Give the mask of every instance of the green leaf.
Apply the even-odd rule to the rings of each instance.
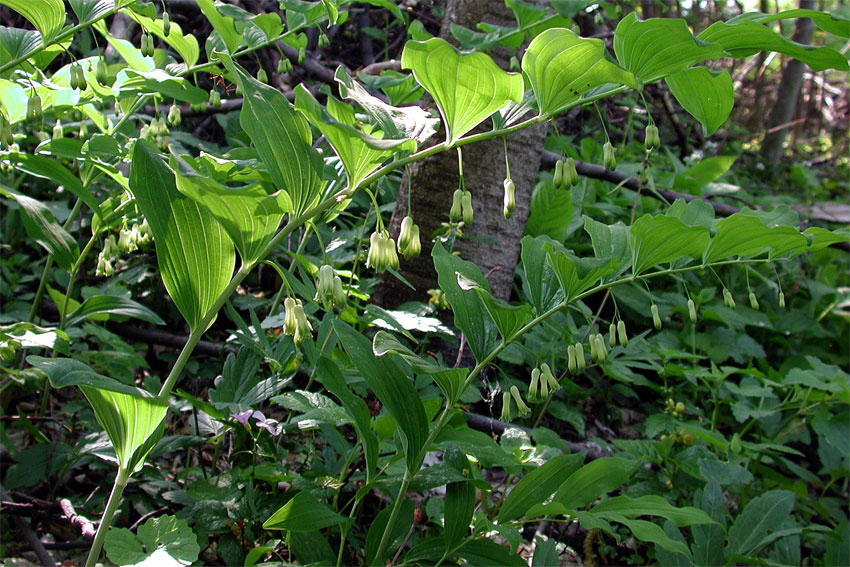
[[[630,233],[629,228],[621,222],[611,225],[607,225],[584,214],[584,229],[590,235],[595,258],[608,258],[616,260],[621,272],[631,266],[632,258],[630,243]]]
[[[340,94],[343,98],[355,101],[367,112],[375,126],[384,133],[385,137],[398,139],[405,138],[412,139],[421,144],[435,133],[440,121],[438,118],[433,118],[423,109],[415,105],[402,107],[391,106],[371,94],[348,74],[342,66],[336,69],[335,79],[338,84]],[[400,75],[404,81],[414,82],[412,77],[408,75]],[[389,87],[384,87],[384,91],[390,91]],[[416,96],[414,101],[421,97]]]
[[[140,50],[127,40],[116,38],[110,34],[103,20],[94,23],[92,27],[100,33],[128,64],[131,69],[148,72],[154,70],[155,66],[153,59],[142,55]]]
[[[269,172],[277,188],[288,192],[293,204],[293,214],[299,215],[309,209],[319,195],[324,183],[322,179],[324,164],[322,157],[312,146],[312,136],[309,124],[303,116],[299,114],[279,91],[254,79],[226,55],[219,54],[220,59],[233,77],[243,94],[244,100],[239,122],[253,142],[259,155]]]
[[[368,385],[394,418],[402,434],[402,443],[407,460],[408,470],[417,471],[420,465],[418,458],[428,433],[428,422],[422,402],[415,387],[395,362],[387,357],[377,357],[373,354],[369,340],[347,324],[337,319],[333,319],[333,326],[352,362],[360,372]]]
[[[687,226],[677,218],[660,215],[645,215],[635,221],[630,230],[632,255],[632,267],[635,275],[642,273],[647,269],[658,265],[673,262],[686,256],[697,259],[701,257],[707,246],[710,238],[708,230],[700,226]]]
[[[698,491],[695,497],[695,504],[708,514],[716,523],[705,525],[696,525],[691,528],[694,538],[694,542],[692,547],[695,565],[722,565],[724,557],[723,550],[725,535],[727,504],[720,485],[717,481],[709,481],[703,491]]]
[[[451,551],[466,537],[476,504],[476,490],[473,484],[467,481],[449,483],[446,487],[444,523],[444,535],[446,547],[446,551]]]
[[[229,284],[235,264],[235,253],[233,244],[225,231],[212,214],[193,200],[181,194],[177,189],[174,172],[164,163],[152,145],[140,139],[135,144],[130,175],[130,187],[143,214],[148,221],[155,240],[158,261],[165,286],[176,305],[194,331],[214,305],[217,298]]]
[[[80,199],[94,211],[97,215],[101,216],[100,203],[87,187],[82,184],[78,177],[56,160],[41,156],[19,153],[14,159],[15,167],[31,175],[50,180],[66,189]]]
[[[221,225],[235,245],[244,264],[251,264],[261,259],[262,253],[274,235],[286,213],[292,211],[292,204],[287,194],[282,191],[269,195],[260,183],[236,188],[228,187],[208,177],[198,174],[184,161],[176,157],[176,186],[181,193],[208,209]]]
[[[401,59],[402,69],[412,69],[415,78],[433,97],[447,126],[447,144],[453,143],[495,112],[505,107],[511,100],[520,104],[523,94],[523,80],[520,74],[503,72],[490,57],[482,53],[461,53],[441,38],[432,38],[426,41],[408,41],[405,45]]]
[[[40,32],[43,42],[46,44],[51,42],[64,25],[66,14],[63,0],[0,0],[0,4],[4,4],[24,16]]]
[[[300,83],[295,89],[296,95],[295,108],[299,111],[323,134],[343,163],[348,179],[348,188],[353,191],[365,177],[397,151],[416,151],[416,141],[403,139],[382,138],[383,133],[378,131],[364,132],[354,127],[356,120],[354,109],[330,95],[327,98],[327,108],[322,107],[309,91]]]
[[[170,22],[170,30],[168,36],[163,33],[163,23],[161,19],[156,19],[144,16],[131,9],[126,9],[121,12],[128,16],[150,33],[158,37],[164,42],[174,48],[188,67],[192,67],[197,63],[200,53],[200,49],[196,37],[192,34],[184,35],[181,26],[176,22]]]
[[[228,52],[232,54],[240,44],[242,40],[242,36],[236,29],[234,18],[223,16],[217,9],[212,0],[197,0],[197,4],[203,14],[223,40]]]
[[[29,237],[34,240],[52,254],[58,266],[67,271],[71,270],[79,255],[80,251],[75,239],[57,223],[51,211],[42,202],[0,185],[0,194],[17,202],[20,208],[25,229]]]
[[[547,253],[547,260],[558,278],[565,301],[570,302],[595,285],[604,277],[612,273],[617,268],[617,262],[609,258],[577,258],[549,245]]]
[[[104,295],[87,298],[79,307],[69,314],[66,320],[66,326],[73,326],[78,324],[95,314],[108,314],[128,316],[157,325],[164,325],[165,323],[158,315],[146,307],[132,300],[120,297]]]
[[[563,301],[563,297],[559,283],[553,269],[546,261],[547,255],[543,245],[551,241],[550,237],[542,236],[534,237],[524,236],[521,242],[521,258],[523,269],[523,289],[531,304],[536,315],[540,315]]]
[[[297,532],[310,532],[345,523],[347,519],[333,511],[327,504],[320,502],[306,492],[299,492],[263,523],[263,529],[279,529]]]
[[[771,256],[777,256],[788,253],[795,254],[803,253],[807,246],[807,240],[796,228],[785,226],[778,226],[774,228],[769,228],[757,217],[737,213],[717,222],[715,226],[717,231],[704,251],[703,263],[707,264],[734,256],[743,257],[750,257],[758,255],[768,248],[771,252]]]
[[[647,495],[636,498],[625,496],[618,496],[604,500],[589,510],[590,512],[607,519],[613,519],[615,515],[635,518],[646,515],[659,516],[671,521],[677,527],[689,526],[697,524],[710,524],[715,522],[703,510],[692,507],[685,507],[677,508],[673,506],[663,497],[655,495]]]
[[[666,77],[666,82],[674,96],[684,109],[701,123],[705,136],[710,136],[726,121],[731,113],[734,103],[734,92],[731,77],[727,71],[713,72],[704,67],[697,67],[681,71]]]
[[[563,242],[569,235],[574,214],[573,192],[556,188],[548,178],[537,184],[532,193],[529,218],[527,219],[525,233],[532,236],[546,235],[559,242]]]
[[[528,567],[525,559],[519,555],[511,552],[510,548],[496,543],[488,539],[479,539],[469,541],[451,555],[464,560],[466,565],[473,565],[497,567]]]
[[[510,342],[513,336],[531,317],[531,308],[527,305],[513,305],[494,297],[490,291],[483,288],[476,282],[467,278],[462,274],[458,272],[457,277],[458,286],[465,291],[475,291],[481,299],[487,311],[499,330],[504,343]]]
[[[532,41],[525,53],[522,63],[522,68],[529,78],[541,114],[556,115],[580,100],[581,95],[597,87],[607,84],[618,86],[625,85],[635,89],[639,88],[633,74],[606,58],[604,43],[598,39],[588,39],[580,37],[568,29],[553,28],[543,32]]]
[[[585,457],[583,453],[561,455],[554,457],[522,478],[507,496],[499,511],[498,518],[500,523],[508,522],[525,514],[532,505],[544,503],[582,464]]]
[[[375,566],[387,564],[393,555],[392,551],[408,532],[413,523],[414,505],[410,499],[404,499],[401,504],[395,522],[389,529],[388,544],[385,549],[383,557],[376,557],[379,544],[387,527],[390,515],[392,511],[391,507],[386,507],[377,514],[371,524],[368,531],[365,544],[365,556],[366,564]]]
[[[454,313],[454,324],[464,335],[476,360],[482,360],[498,343],[498,328],[488,313],[481,297],[464,293],[458,285],[457,278],[458,273],[475,282],[485,290],[490,291],[489,284],[475,265],[447,252],[440,243],[436,242],[432,250],[432,255],[438,276],[438,283]]]
[[[107,532],[104,547],[109,559],[119,565],[130,565],[145,561],[162,565],[175,562],[179,565],[189,565],[198,559],[200,548],[194,533],[186,521],[170,515],[165,515],[155,518],[151,518],[138,528],[138,537],[128,529],[114,527]]]
[[[317,365],[316,371],[317,377],[329,392],[336,396],[351,415],[354,420],[354,426],[361,443],[363,444],[366,463],[367,484],[371,481],[373,473],[377,466],[379,442],[377,437],[371,428],[371,418],[368,406],[363,399],[353,394],[347,385],[337,365],[329,359],[322,357]]]
[[[763,494],[750,501],[739,515],[729,530],[726,549],[726,554],[751,555],[757,553],[764,544],[763,541],[774,531],[779,529],[792,512],[794,507],[795,497],[794,492],[775,490]]]
[[[301,565],[331,565],[335,564],[336,558],[336,553],[331,547],[326,538],[318,531],[312,531],[310,532],[292,532],[288,534],[288,545],[293,554]],[[270,552],[274,552],[275,546],[270,546]],[[245,565],[249,565],[246,555]],[[258,558],[262,557],[266,553],[262,553]]]
[[[16,83],[4,79],[0,79],[0,110],[12,125],[25,119],[28,96],[22,87]],[[0,29],[0,40],[4,36],[3,32],[7,30]],[[0,41],[0,49],[2,49],[2,41]],[[10,60],[15,56],[9,55]],[[3,51],[0,51],[1,56]]]
[[[639,465],[637,461],[621,458],[612,457],[596,459],[585,465],[570,475],[559,488],[556,493],[553,501],[562,505],[568,509],[580,508],[590,504],[599,497],[618,488],[629,479]]]
[[[654,18],[640,21],[636,12],[632,12],[622,19],[617,26],[614,36],[613,45],[616,56],[622,67],[632,72],[642,83],[647,84],[683,70],[700,61],[708,59],[715,60],[724,53],[721,46],[700,41],[692,35],[685,20],[677,18]]]
[[[674,185],[678,190],[693,194],[697,194],[706,185],[715,181],[728,172],[739,156],[735,155],[711,156],[677,174],[674,179]],[[701,199],[691,201],[686,204],[683,199],[679,199],[673,203],[682,203],[676,207],[700,208],[710,212],[713,220],[713,210],[710,204]],[[668,209],[668,216],[676,216],[686,224],[691,225],[697,224],[704,225],[698,222],[687,222],[686,218],[704,217],[706,214],[700,214],[695,210],[690,212],[687,217],[676,214],[671,214]]]
[[[115,4],[114,0],[67,0],[78,19],[79,23],[86,23],[96,19],[111,10]]]
[[[685,543],[674,540],[668,536],[660,526],[649,521],[620,518],[616,521],[626,526],[638,540],[654,544],[669,552],[680,553],[690,558],[691,554],[690,550]]]
[[[789,55],[805,63],[814,71],[822,71],[827,69],[848,70],[848,64],[846,58],[836,50],[824,46],[818,47],[800,44],[787,39],[776,32],[755,21],[745,20],[724,22],[716,22],[699,34],[698,38],[706,42],[714,42],[722,46],[729,56],[738,58],[747,57],[763,50],[775,51]]]
[[[806,17],[811,19],[816,26],[825,31],[844,38],[850,37],[850,20],[827,13],[815,10],[803,9],[792,9],[782,11],[776,14],[766,14],[758,12],[748,12],[735,17],[727,21],[727,23],[733,23],[743,20],[749,20],[763,24],[783,19],[794,18],[801,18]]]
[[[113,89],[117,89],[121,94],[138,93],[158,93],[167,97],[194,104],[201,103],[208,100],[208,94],[200,88],[196,87],[184,78],[172,75],[163,69],[139,70],[128,68],[118,72]]]

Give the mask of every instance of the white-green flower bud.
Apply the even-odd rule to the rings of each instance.
[[[331,309],[334,303],[334,280],[335,274],[333,268],[329,265],[325,264],[319,268],[316,286],[316,294],[313,300],[320,302],[323,306],[325,310]]]
[[[449,214],[450,221],[454,223],[460,221],[462,214],[462,199],[464,192],[460,189],[456,189],[453,194],[452,203]]]
[[[471,226],[473,222],[474,214],[472,203],[472,197],[471,193],[467,190],[463,192],[461,199],[462,217],[463,222],[467,226]]]
[[[780,308],[785,309],[786,305],[784,292],[779,292],[778,297],[778,303]]]
[[[179,126],[182,121],[182,114],[179,106],[173,104],[169,109],[167,116],[167,122],[170,126],[174,127]]]
[[[265,68],[260,67],[257,73],[256,78],[258,81],[265,84],[268,83],[268,77],[267,72],[263,69]]]
[[[571,187],[576,186],[579,180],[577,171],[575,161],[572,157],[568,157],[566,161],[563,170],[563,181],[564,185]]]
[[[52,140],[58,140],[63,138],[64,131],[61,122],[57,119],[52,131]]]
[[[662,322],[660,317],[659,310],[657,305],[653,303],[651,306],[651,314],[654,326],[656,330],[660,330],[662,327]]]
[[[692,323],[695,323],[697,320],[697,313],[694,301],[689,298],[687,304],[688,309],[689,317]]]
[[[162,30],[164,37],[168,37],[170,33],[171,27],[170,17],[168,12],[163,12],[162,17]]]
[[[617,324],[617,328],[618,340],[621,346],[626,346],[628,343],[628,337],[626,327],[624,321],[620,320]]]
[[[512,417],[511,414],[511,394],[508,392],[504,392],[502,399],[502,408],[500,418],[500,420],[506,422],[510,422]]]
[[[755,310],[759,310],[759,304],[755,294],[751,291],[749,294],[749,301],[752,309]]]
[[[553,178],[553,186],[557,189],[561,188],[564,184],[564,159],[560,159],[556,161]]]
[[[296,346],[300,345],[305,339],[312,336],[312,327],[307,317],[299,300],[295,310],[296,325],[295,332],[293,336],[293,340]]]
[[[570,374],[575,374],[577,370],[577,363],[576,350],[574,345],[570,345],[567,347],[568,359],[568,370]]]
[[[541,366],[541,383],[546,383],[551,391],[554,392],[560,389],[560,385],[558,381],[554,375],[551,369],[547,363],[543,363]]]
[[[617,343],[616,330],[617,332],[616,324],[612,322],[609,326],[609,330],[608,343],[611,348],[615,347]]]
[[[575,346],[576,361],[578,370],[582,371],[586,369],[586,362],[584,348],[582,343],[578,342]]]
[[[616,169],[616,164],[615,149],[613,145],[609,140],[603,146],[603,164],[605,168],[612,171]]]
[[[510,392],[517,407],[519,416],[522,417],[530,413],[530,410],[522,398],[516,385],[510,387]]]
[[[645,134],[645,146],[647,151],[661,147],[660,146],[660,140],[659,131],[656,125],[652,124],[646,125]]]
[[[285,335],[294,336],[297,325],[297,319],[295,314],[295,310],[298,305],[297,300],[290,297],[287,297],[284,302],[284,306],[285,310],[283,330]]]
[[[503,214],[506,219],[510,218],[515,208],[516,203],[515,194],[515,183],[509,178],[504,180],[504,191]]]
[[[728,308],[735,309],[736,305],[735,301],[731,293],[728,288],[724,288],[723,291],[724,303]]]
[[[333,286],[333,304],[340,310],[344,309],[347,303],[348,297],[344,291],[342,285],[342,281],[339,276],[335,276]]]
[[[538,399],[538,390],[540,382],[540,369],[534,368],[531,372],[531,378],[529,388],[529,399]]]

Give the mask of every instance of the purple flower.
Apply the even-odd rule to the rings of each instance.
[[[252,418],[256,419],[256,426],[267,430],[272,435],[277,435],[281,432],[281,427],[278,420],[265,418],[264,414],[258,411],[254,411]]]
[[[243,425],[247,426],[249,418],[252,416],[253,410],[247,410],[245,411],[231,414],[230,417],[238,422]]]

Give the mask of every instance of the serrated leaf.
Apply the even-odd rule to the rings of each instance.
[[[64,4],[62,0],[0,0],[0,4],[4,4],[24,16],[40,33],[45,44],[50,43],[62,28],[64,24],[66,15]]]
[[[555,115],[579,101],[582,95],[594,88],[610,83],[615,86],[624,85],[637,89],[638,85],[633,74],[606,58],[604,44],[601,40],[581,38],[569,29],[553,28],[543,32],[533,40],[526,51],[522,61],[522,68],[529,78],[541,114]]]
[[[774,490],[763,494],[750,501],[739,515],[729,530],[726,549],[726,554],[750,555],[757,553],[764,544],[764,540],[773,532],[779,529],[794,509],[795,496],[793,492],[781,490]]]
[[[253,142],[259,155],[269,172],[277,188],[288,192],[293,204],[293,214],[299,215],[307,210],[314,202],[324,185],[322,178],[324,163],[321,155],[312,147],[312,134],[307,120],[299,114],[279,91],[254,79],[224,54],[219,54],[220,59],[231,74],[244,95],[240,123]]]
[[[417,106],[398,107],[389,105],[372,95],[356,81],[341,66],[336,69],[335,77],[341,96],[346,99],[352,100],[362,107],[380,130],[389,138],[407,138],[412,139],[421,144],[435,133],[440,121],[436,118],[432,118],[425,110]],[[392,86],[400,85],[409,82],[414,85],[413,78],[408,75],[400,76],[402,81]],[[391,86],[383,87],[393,101]],[[409,92],[409,88],[404,88],[404,92]],[[418,100],[421,96],[416,96],[413,100]],[[415,90],[421,91],[417,86]]]
[[[637,275],[652,267],[662,264],[673,262],[687,256],[696,259],[700,258],[708,245],[710,236],[708,230],[700,226],[687,226],[677,218],[659,215],[645,215],[635,221],[630,230],[633,272]]]
[[[622,67],[630,71],[643,83],[647,84],[683,70],[700,61],[708,59],[715,60],[723,54],[723,49],[720,45],[703,42],[693,36],[685,20],[677,18],[654,18],[646,20],[639,19],[636,12],[632,12],[622,19],[617,26],[614,36],[613,45],[616,56]]]
[[[402,434],[402,443],[406,457],[408,469],[412,471],[418,470],[420,464],[418,457],[428,435],[428,422],[422,402],[414,385],[403,373],[396,363],[386,357],[376,357],[372,352],[371,343],[350,326],[337,319],[333,319],[333,327],[350,358],[374,393],[396,421]]]
[[[274,235],[286,213],[293,209],[288,194],[282,191],[269,195],[261,185],[256,184],[235,188],[228,187],[196,172],[178,157],[176,161],[176,186],[180,192],[206,208],[218,221],[234,243],[244,264],[250,264],[261,259],[262,253]]]
[[[75,239],[57,223],[51,211],[41,202],[4,186],[0,186],[0,194],[12,199],[19,205],[23,222],[27,235],[52,254],[58,266],[67,271],[71,270],[79,255],[80,251]]]
[[[348,179],[348,189],[354,190],[365,177],[397,151],[416,151],[416,142],[412,140],[377,137],[371,134],[384,134],[376,131],[366,133],[353,127],[356,120],[353,108],[339,101],[330,94],[327,98],[327,108],[322,107],[309,91],[300,83],[295,89],[296,94],[295,107],[323,134],[343,163]]]
[[[848,70],[847,60],[840,52],[825,46],[818,47],[807,45],[803,45],[785,38],[773,30],[755,21],[741,19],[724,22],[716,22],[699,34],[698,38],[706,42],[713,42],[721,45],[729,56],[738,58],[747,57],[763,50],[775,51],[789,55],[805,63],[814,71],[822,71],[827,69]]]
[[[498,328],[488,313],[482,299],[476,295],[471,297],[462,291],[457,282],[458,273],[475,282],[484,289],[490,291],[489,284],[475,265],[448,253],[438,241],[432,249],[432,255],[438,276],[438,284],[445,294],[454,314],[454,324],[464,335],[476,360],[482,360],[498,343]]]
[[[181,194],[177,189],[174,172],[163,162],[152,145],[143,140],[138,140],[135,145],[130,175],[130,187],[143,214],[148,221],[155,240],[158,261],[163,282],[176,305],[193,330],[197,328],[229,283],[235,264],[235,253],[232,241],[212,214],[193,200]]]
[[[405,45],[401,60],[402,68],[412,70],[416,81],[432,95],[446,124],[448,145],[453,143],[499,109],[504,108],[511,100],[520,104],[523,94],[523,77],[516,73],[507,73],[499,68],[490,57],[482,53],[461,53],[441,38],[432,38],[425,41],[408,41]]]
[[[705,136],[710,136],[727,120],[734,106],[734,91],[731,77],[727,71],[712,72],[705,67],[696,67],[681,71],[666,77],[666,83],[672,93],[683,108],[701,123]]]
[[[554,497],[553,502],[561,504],[567,509],[574,509],[586,506],[604,494],[614,490],[626,482],[637,468],[639,463],[632,460],[614,457],[597,459],[585,465],[570,475],[559,488]]]
[[[74,326],[96,314],[111,314],[131,317],[157,325],[162,325],[166,323],[158,315],[146,307],[130,299],[107,295],[88,297],[77,309],[67,315],[66,326]]]
[[[576,453],[556,456],[524,476],[508,494],[499,511],[498,518],[500,523],[508,522],[525,514],[532,505],[544,503],[582,464],[585,457],[584,453]]]

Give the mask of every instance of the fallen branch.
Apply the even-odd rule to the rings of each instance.
[[[59,499],[59,506],[63,514],[63,519],[70,522],[74,526],[80,529],[81,536],[88,541],[93,540],[96,530],[92,521],[76,513],[72,503],[67,499]]]

